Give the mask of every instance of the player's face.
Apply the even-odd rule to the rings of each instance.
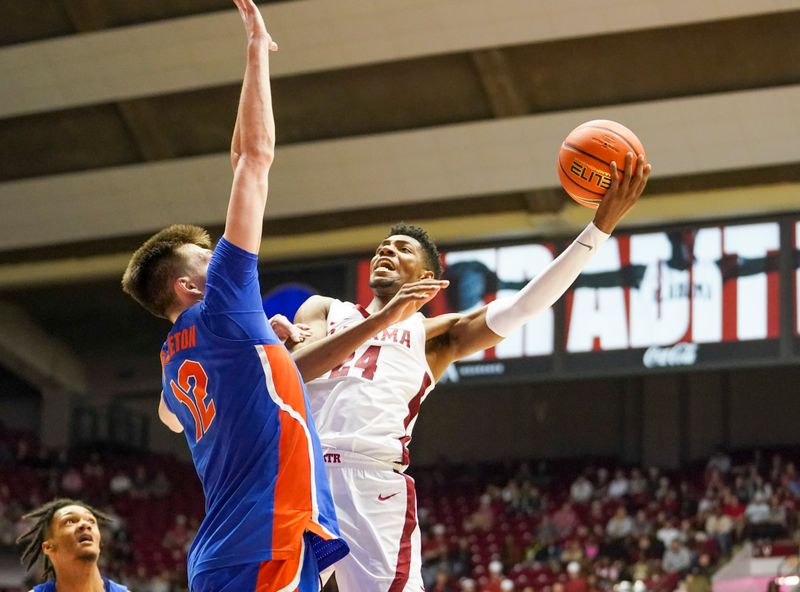
[[[65,561],[78,560],[95,562],[99,558],[101,537],[95,516],[87,509],[78,505],[70,505],[58,510],[51,521],[49,538],[44,542],[44,551],[54,565]]]
[[[394,235],[387,238],[378,246],[370,264],[370,287],[374,290],[386,290],[395,292],[406,283],[416,281],[425,277],[432,277],[432,272],[425,270],[424,265],[424,253],[420,244],[416,239],[403,235]]]

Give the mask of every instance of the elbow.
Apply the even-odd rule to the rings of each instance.
[[[261,169],[269,169],[274,161],[274,145],[270,144],[271,145],[254,147],[250,149],[243,150],[241,154],[235,155],[235,164],[232,156],[232,162],[235,168],[239,163],[244,163],[248,166]]]

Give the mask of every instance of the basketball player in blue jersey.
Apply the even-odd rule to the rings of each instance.
[[[191,592],[319,591],[319,572],[347,554],[347,546],[339,536],[331,495],[325,475],[319,441],[306,401],[304,387],[293,360],[269,324],[262,308],[257,263],[275,136],[269,80],[269,51],[278,49],[266,29],[260,13],[252,0],[234,0],[244,21],[248,42],[246,69],[230,153],[234,176],[223,236],[213,251],[206,230],[190,225],[169,226],[149,239],[133,254],[123,278],[123,289],[150,312],[174,324],[161,350],[162,376],[161,418],[173,431],[184,431],[206,497],[206,513],[189,553],[188,570]]]
[[[44,566],[44,574],[48,581],[35,586],[31,592],[128,592],[126,587],[101,576],[98,566],[101,544],[99,525],[111,522],[110,517],[82,502],[70,499],[62,498],[47,503],[25,515],[23,519],[32,522],[31,527],[17,539],[17,543],[26,545],[22,555],[22,562],[29,571],[42,559]]]
[[[407,446],[422,403],[450,363],[495,345],[553,303],[565,292],[642,193],[651,169],[641,154],[634,170],[632,153],[628,155],[621,175],[612,162],[612,183],[593,220],[552,264],[513,296],[499,298],[469,314],[448,314],[428,319],[416,311],[448,284],[439,280],[441,265],[437,248],[422,228],[406,225],[395,226],[377,248],[371,262],[370,286],[374,296],[367,308],[319,296],[311,297],[298,311],[294,322],[310,326],[311,336],[302,342],[289,344],[307,387],[313,417],[318,427],[342,533],[352,551],[335,569],[340,592],[418,592],[422,590],[420,540],[413,480],[402,472],[410,464]]]

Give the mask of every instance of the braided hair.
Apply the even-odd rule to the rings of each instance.
[[[46,579],[55,579],[54,567],[42,550],[42,546],[50,531],[51,524],[56,512],[65,507],[73,505],[83,507],[93,514],[99,526],[107,524],[113,521],[112,517],[97,510],[88,504],[68,498],[59,498],[46,503],[25,515],[22,519],[34,522],[31,527],[15,541],[20,545],[26,545],[22,554],[21,562],[29,572],[41,558],[44,564],[43,574]]]

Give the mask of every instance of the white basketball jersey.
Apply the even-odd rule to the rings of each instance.
[[[410,462],[407,447],[422,402],[434,385],[425,354],[425,332],[422,314],[418,313],[408,319],[391,326],[363,344],[338,367],[306,385],[312,414],[323,447],[359,453],[382,461],[406,466]],[[327,318],[327,333],[331,334],[363,321],[369,314],[362,307],[333,299]]]

